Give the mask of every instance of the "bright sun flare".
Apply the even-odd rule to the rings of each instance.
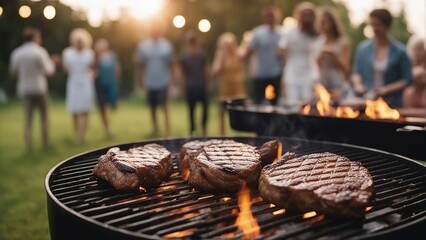
[[[95,27],[99,27],[102,23],[103,19],[117,19],[119,16],[121,8],[127,9],[134,18],[140,20],[146,19],[158,13],[162,9],[165,4],[165,0],[119,0],[121,1],[113,0],[60,0],[63,2],[72,6],[76,8],[81,9],[87,12],[88,19],[90,24]]]

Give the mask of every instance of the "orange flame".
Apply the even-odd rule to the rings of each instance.
[[[367,208],[366,206],[365,212],[371,211],[370,210],[374,207],[372,206],[368,206]]]
[[[360,112],[349,107],[345,106],[338,106],[336,110],[336,115],[337,117],[346,118],[355,118],[359,116]]]
[[[196,228],[193,228],[189,229],[181,231],[171,233],[164,236],[166,238],[181,238],[186,236],[196,230]]]
[[[303,114],[308,115],[309,114],[311,110],[311,106],[308,104],[304,106],[302,110]]]
[[[314,211],[310,211],[312,212],[308,212],[303,215],[303,219],[310,218],[315,216],[318,214]]]
[[[164,190],[173,189],[177,187],[176,185],[169,185],[165,186],[162,186],[157,189],[158,190]]]
[[[265,91],[265,98],[269,100],[272,100],[276,98],[275,93],[275,89],[273,85],[270,84],[266,86]]]
[[[188,168],[184,168],[182,172],[182,179],[184,180],[188,180],[188,178],[190,174],[190,169]]]
[[[318,100],[316,104],[316,107],[318,111],[321,116],[325,116],[332,115],[335,111],[335,110],[330,104],[331,96],[326,89],[322,84],[317,84],[315,87],[315,94],[318,98]]]
[[[237,224],[239,231],[240,229],[243,233],[243,238],[246,239],[254,237],[260,234],[260,228],[256,221],[251,212],[251,203],[250,190],[244,186],[243,187],[239,194],[238,203],[240,210],[240,212],[236,220],[236,226]]]
[[[280,142],[278,142],[277,156],[276,157],[273,161],[272,163],[275,163],[276,162],[281,158],[282,154],[282,143]]]
[[[229,197],[224,197],[219,199],[221,200],[219,201],[228,201],[232,199]]]
[[[366,105],[365,114],[368,118],[373,119],[387,119],[398,120],[400,117],[400,113],[395,109],[390,108],[388,104],[384,101],[382,97],[381,97],[374,101],[368,101],[367,99]]]
[[[273,216],[274,215],[284,214],[286,211],[286,209],[282,209],[272,212]]]

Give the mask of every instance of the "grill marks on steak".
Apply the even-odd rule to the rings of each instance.
[[[312,154],[290,159],[284,159],[273,164],[265,166],[261,173],[259,181],[259,190],[263,198],[277,205],[290,210],[305,212],[313,210],[324,214],[354,218],[362,216],[373,195],[373,181],[371,176],[366,168],[362,167],[360,163],[351,161],[348,158],[331,153],[322,153]]]
[[[189,169],[190,165],[190,164],[203,147],[209,145],[214,144],[218,144],[229,141],[230,142],[235,142],[231,140],[229,140],[211,139],[213,140],[202,141],[196,140],[185,143],[181,148],[180,153],[178,164],[178,165],[181,172],[182,174],[185,169]]]
[[[110,182],[116,189],[125,191],[130,190],[137,190],[141,187],[146,188],[152,188],[158,186],[164,179],[168,177],[173,167],[172,163],[171,154],[165,147],[157,144],[147,144],[147,145],[130,149],[126,151],[122,151],[117,147],[109,149],[107,153],[99,157],[98,161],[93,170],[94,176]]]
[[[189,165],[190,167],[189,183],[199,189],[214,192],[223,192],[234,193],[240,190],[245,183],[249,186],[256,186],[261,168],[261,158],[257,149],[250,145],[229,140],[224,140],[224,141],[204,146],[192,160]]]

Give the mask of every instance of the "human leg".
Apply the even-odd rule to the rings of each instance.
[[[47,149],[50,147],[49,138],[49,128],[48,109],[48,99],[47,95],[41,95],[39,99],[39,104],[41,120],[42,136],[43,146],[46,150]]]
[[[104,129],[106,136],[110,137],[111,135],[111,133],[109,127],[108,114],[109,104],[102,104],[104,105],[100,106],[100,110],[102,121],[104,128]]]
[[[25,119],[24,132],[24,136],[26,145],[28,150],[31,150],[32,148],[32,123],[33,107],[34,109],[32,98],[31,96],[24,96],[23,100],[24,110]]]
[[[208,111],[208,105],[207,94],[204,92],[203,91],[201,100],[203,112],[202,113],[202,126],[203,136],[206,136],[207,134],[207,129]]]
[[[187,89],[186,92],[186,101],[188,105],[189,115],[189,133],[190,135],[194,135],[195,133],[195,123],[194,116],[196,100],[194,94],[194,89]]]

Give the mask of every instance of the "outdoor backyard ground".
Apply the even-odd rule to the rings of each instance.
[[[50,106],[50,137],[52,144],[52,149],[44,150],[41,145],[39,117],[36,113],[33,125],[34,150],[30,152],[26,150],[23,137],[23,109],[20,101],[14,100],[6,104],[0,105],[0,240],[41,240],[50,239],[48,227],[46,200],[44,185],[44,179],[49,170],[58,163],[76,154],[93,149],[127,142],[142,141],[151,138],[151,128],[148,109],[144,101],[139,98],[120,102],[118,108],[111,113],[111,128],[114,134],[113,140],[106,138],[101,124],[100,115],[96,109],[91,112],[86,141],[83,145],[73,145],[73,133],[71,117],[65,108],[64,101],[59,100],[51,101]],[[183,101],[170,101],[172,133],[170,137],[187,137],[189,130],[187,109]],[[209,136],[219,136],[218,102],[210,102]],[[231,130],[228,123],[227,130],[227,136],[248,135]],[[197,114],[200,118],[200,112],[198,108]],[[160,134],[160,138],[165,136]]]

